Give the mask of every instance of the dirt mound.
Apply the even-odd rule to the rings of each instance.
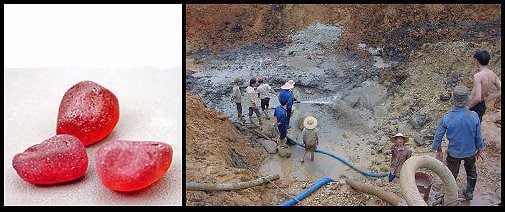
[[[407,61],[396,68],[382,74],[381,77],[382,83],[388,87],[388,92],[392,95],[389,99],[390,103],[388,117],[382,125],[387,127],[386,131],[393,133],[398,130],[408,133],[412,132],[411,136],[419,141],[428,140],[432,140],[441,116],[449,110],[451,106],[449,100],[453,87],[460,84],[467,86],[470,90],[472,88],[473,76],[477,71],[476,65],[473,59],[473,54],[480,49],[487,49],[491,55],[491,59],[488,67],[492,70],[499,76],[501,76],[501,56],[500,43],[497,45],[492,45],[488,43],[456,42],[447,43],[441,42],[434,44],[426,44],[421,47],[420,51],[416,51],[411,53]],[[497,110],[490,105],[487,110]]]
[[[410,144],[416,154],[423,154],[430,149],[440,119],[451,107],[449,99],[454,86],[462,84],[471,89],[473,85],[473,75],[478,71],[472,57],[476,50],[487,49],[492,56],[488,67],[501,77],[501,43],[492,44],[488,43],[456,42],[442,42],[434,44],[424,44],[419,51],[413,51],[405,62],[396,68],[382,74],[381,79],[382,83],[388,87],[389,99],[388,117],[379,121],[383,131],[390,133],[402,132],[408,134],[414,142]],[[482,129],[484,140],[484,160],[477,160],[479,178],[472,203],[462,202],[463,205],[489,205],[501,199],[501,168],[501,118],[500,114],[501,102],[491,102],[487,103],[487,111],[483,118]],[[382,168],[389,162],[390,158],[378,153],[374,163],[378,165],[371,170]],[[457,182],[460,187],[466,184],[465,173],[461,167]],[[436,182],[435,191],[441,185]],[[443,141],[445,146],[447,141]]]
[[[261,162],[265,156],[264,150],[257,145],[253,145],[249,143],[245,136],[235,129],[234,125],[224,116],[211,109],[206,107],[199,96],[186,94],[186,182],[209,183],[233,183],[251,180],[256,178],[249,169],[254,170],[258,169]],[[186,191],[187,205],[256,205],[262,203],[260,193],[261,186],[237,191],[218,192]]]

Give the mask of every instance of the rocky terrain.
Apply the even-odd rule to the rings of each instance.
[[[186,82],[186,122],[186,182],[229,183],[244,181],[268,174],[279,174],[282,178],[272,183],[233,192],[186,191],[187,205],[277,205],[307,188],[322,177],[331,177],[337,181],[324,186],[297,205],[387,205],[387,203],[373,196],[355,191],[345,184],[346,177],[377,186],[401,196],[398,183],[389,183],[384,179],[366,178],[331,158],[317,153],[315,162],[299,164],[302,148],[290,146],[291,158],[282,158],[275,154],[268,154],[262,138],[238,126],[235,107],[231,100],[231,82],[236,78],[240,78],[244,89],[249,79],[263,74],[275,90],[291,78],[296,81],[295,95],[301,102],[295,105],[292,126],[304,117],[312,115],[318,118],[318,129],[321,140],[319,148],[337,154],[361,168],[379,173],[388,172],[390,156],[383,154],[390,146],[389,137],[401,131],[412,139],[409,145],[416,155],[428,154],[440,116],[450,109],[450,94],[454,85],[463,84],[471,88],[476,66],[472,57],[475,50],[486,49],[492,54],[489,66],[501,79],[500,5],[333,5],[187,5]],[[485,142],[484,160],[477,161],[479,177],[474,200],[463,205],[488,205],[501,201],[501,101],[490,102],[482,125]],[[299,139],[300,129],[295,127],[287,131],[290,138]],[[435,177],[432,197],[440,192],[440,181]],[[460,171],[458,186],[464,186],[464,171]],[[271,108],[278,105],[276,97],[272,95]],[[269,120],[262,128],[268,132]]]
[[[501,28],[501,5],[495,4],[478,5],[458,4],[431,4],[427,5],[411,4],[407,5],[387,4],[337,4],[329,5],[311,4],[307,5],[302,4],[244,5],[240,4],[232,5],[190,5],[186,5],[186,50],[188,54],[199,55],[209,53],[225,52],[236,47],[254,45],[261,45],[267,48],[277,48],[285,45],[290,42],[293,32],[299,31],[316,22],[328,25],[339,26],[343,28],[342,42],[338,43],[338,49],[342,51],[350,51],[356,54],[357,44],[364,43],[383,48],[385,55],[394,60],[399,60],[406,57],[410,52],[426,43],[461,41],[476,42],[480,43],[485,41],[493,43],[500,40]]]

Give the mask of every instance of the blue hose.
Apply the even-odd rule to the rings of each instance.
[[[313,185],[308,189],[300,193],[296,196],[286,201],[280,205],[278,206],[291,206],[302,200],[309,195],[317,190],[317,189],[326,184],[335,180],[326,177],[319,180]],[[356,167],[352,164],[345,160],[333,154],[322,151],[323,150],[316,149],[315,152],[321,153],[329,156],[343,163],[351,168],[368,177],[374,177],[378,178],[381,177],[385,177],[389,175],[389,173],[373,173],[368,170],[363,170]],[[305,147],[304,146],[303,144],[291,139],[287,136],[287,140],[301,147]]]
[[[290,206],[294,205],[298,202],[302,200],[309,195],[314,192],[321,187],[326,184],[334,181],[333,179],[325,177],[326,178],[322,178],[319,180],[313,185],[308,189],[300,193],[295,197],[288,200],[281,204],[280,206]]]
[[[389,175],[389,173],[373,173],[368,170],[363,170],[358,168],[352,164],[345,160],[341,158],[336,155],[322,151],[323,150],[316,149],[315,152],[318,152],[329,156],[335,159],[336,159],[346,165],[362,174],[368,177],[374,177],[376,178],[385,177]],[[303,144],[291,139],[288,136],[287,140],[290,142],[294,143],[299,146],[304,147],[304,145]]]

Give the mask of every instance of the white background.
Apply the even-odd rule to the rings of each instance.
[[[87,5],[12,5],[6,4],[4,8],[4,68],[80,67],[117,68],[131,68],[149,66],[157,68],[165,68],[182,67],[182,5]]]
[[[182,71],[181,67],[182,49],[182,5],[107,5],[103,6],[85,5],[5,5],[4,130],[4,205],[182,205]],[[29,184],[20,178],[12,166],[12,158],[18,153],[55,135],[58,109],[62,97],[71,86],[82,80],[91,80],[112,91],[118,99],[120,110],[119,121],[112,133],[103,140],[86,148],[89,159],[88,171],[83,179],[69,184],[42,187]],[[172,165],[166,174],[157,182],[151,186],[138,192],[127,194],[113,191],[102,185],[97,175],[94,154],[99,147],[113,139],[137,141],[158,141],[170,144],[174,151]]]

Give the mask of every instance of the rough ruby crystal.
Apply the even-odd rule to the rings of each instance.
[[[13,166],[14,168],[22,179],[30,183],[40,185],[48,185],[66,182],[79,178],[85,175],[88,165],[88,157],[85,148],[79,139],[71,135],[62,134],[54,136],[46,140],[39,144],[34,145],[30,147],[23,152],[15,155],[13,159]]]
[[[71,87],[64,95],[59,107],[56,134],[70,134],[76,136],[86,146],[98,142],[110,134],[116,125],[119,119],[119,106],[117,98],[112,92],[96,83],[89,81],[82,81]]]
[[[98,174],[103,184],[110,189],[118,191],[133,191],[145,188],[162,178],[171,165],[173,152],[171,146],[165,143],[148,141],[129,141],[113,140],[103,145],[96,151],[95,156]]]

